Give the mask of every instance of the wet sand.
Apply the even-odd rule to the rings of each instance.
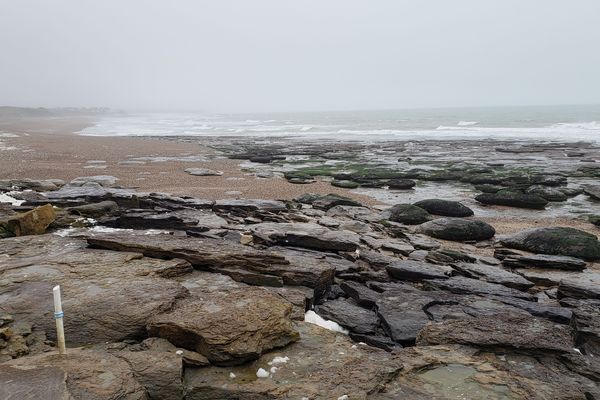
[[[308,192],[325,194],[336,193],[352,197],[366,204],[373,205],[379,203],[370,197],[354,194],[347,190],[333,187],[328,182],[317,182],[305,185],[290,184],[284,178],[278,177],[265,179],[241,172],[241,160],[232,160],[220,157],[211,149],[202,145],[142,137],[94,137],[77,135],[75,132],[91,124],[91,120],[80,119],[76,121],[55,118],[30,121],[0,121],[0,131],[15,134],[19,137],[0,138],[4,146],[17,149],[0,150],[0,179],[18,179],[22,178],[43,179],[55,178],[69,181],[79,176],[110,175],[120,178],[118,184],[128,187],[134,187],[141,191],[163,192],[212,199],[235,198],[292,199]],[[208,161],[170,161],[134,163],[127,163],[131,158],[148,157],[168,157],[183,158],[191,156],[205,157]],[[183,171],[188,168],[205,168],[222,171],[223,176],[193,176]]]
[[[101,175],[111,175],[119,178],[118,184],[125,187],[134,187],[141,191],[162,192],[211,199],[237,198],[278,199],[292,199],[308,192],[324,194],[333,193],[344,195],[371,206],[385,206],[373,198],[355,193],[349,190],[331,186],[328,182],[319,181],[306,185],[291,184],[281,177],[259,178],[242,171],[240,165],[244,161],[227,159],[219,155],[212,149],[198,144],[144,137],[101,137],[79,136],[76,132],[93,123],[93,119],[81,117],[70,118],[20,118],[0,120],[0,179],[19,179],[23,178],[42,179],[58,178],[68,181],[80,176]],[[544,226],[569,226],[596,234],[598,229],[585,221],[566,218],[525,219],[496,217],[482,219],[492,224],[499,234],[509,234],[528,228]],[[222,171],[223,176],[193,176],[183,171],[188,168],[205,168]],[[159,162],[148,160],[130,160],[140,157],[170,157],[179,159]],[[206,161],[181,161],[190,157],[197,157]]]

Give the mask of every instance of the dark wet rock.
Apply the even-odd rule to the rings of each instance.
[[[103,223],[119,228],[134,229],[155,229],[178,230],[188,230],[196,232],[207,231],[211,229],[218,229],[227,225],[227,221],[210,211],[189,209],[170,211],[162,211],[133,209],[129,210],[110,220],[110,222],[103,221]]]
[[[43,234],[51,223],[55,220],[56,214],[52,205],[46,203],[46,205],[38,207],[26,212],[13,214],[4,220],[0,219],[0,231],[5,231],[5,236],[17,236],[36,235]]]
[[[553,187],[566,185],[568,180],[566,176],[558,175],[533,175],[531,178],[531,182],[537,185],[548,186]]]
[[[427,211],[417,206],[410,204],[397,204],[392,207],[383,213],[383,217],[392,221],[402,223],[408,225],[416,225],[421,224],[430,220],[431,216]]]
[[[555,188],[539,185],[530,186],[526,191],[527,194],[531,194],[539,196],[546,200],[550,201],[559,202],[566,201],[568,198],[568,196],[560,190]]]
[[[249,161],[257,163],[261,163],[266,164],[270,163],[275,160],[284,160],[287,158],[284,156],[264,155],[256,155],[249,158]]]
[[[437,255],[446,257],[453,262],[464,262],[473,263],[477,261],[477,258],[461,251],[451,249],[443,248],[438,249],[430,251],[428,255],[429,258],[436,257]]]
[[[579,195],[583,193],[583,189],[578,187],[562,187],[558,189],[568,197],[574,197]]]
[[[572,308],[573,316],[571,324],[575,332],[574,339],[576,348],[580,349],[585,354],[595,358],[600,356],[600,299],[588,300],[566,298],[561,300],[561,305]]]
[[[100,186],[84,186],[80,187],[74,186],[63,186],[58,190],[44,193],[46,199],[33,201],[26,203],[27,204],[38,205],[44,202],[60,206],[74,206],[95,203],[111,199],[111,192],[107,189]]]
[[[600,185],[588,185],[583,187],[583,189],[584,193],[590,197],[595,200],[600,200]]]
[[[140,195],[135,196],[135,199],[128,199],[127,195],[125,194],[120,197],[113,194],[111,198],[118,203],[127,203],[127,206],[131,208],[146,208],[153,209],[158,208],[171,210],[192,209],[211,209],[215,203],[214,201],[210,200],[187,197],[179,197],[161,193],[151,193],[149,194],[140,196]]]
[[[383,335],[374,335],[362,334],[351,332],[349,334],[350,338],[356,342],[363,343],[370,346],[382,349],[389,352],[402,347],[400,344],[395,342],[387,336]]]
[[[478,241],[490,239],[495,235],[495,230],[491,225],[479,220],[456,218],[441,218],[430,221],[423,224],[418,228],[420,232],[436,238],[455,241]]]
[[[98,217],[112,214],[118,210],[118,206],[116,202],[109,200],[97,203],[85,204],[84,205],[67,208],[68,213],[79,215],[85,217],[90,217],[94,218]]]
[[[558,325],[546,320],[527,316],[500,313],[494,316],[452,320],[427,325],[419,334],[417,340],[417,345],[436,345],[453,343],[491,349],[500,348],[507,348],[538,353],[552,352],[565,353],[572,351],[573,345],[569,327],[562,325]]]
[[[356,188],[360,185],[358,183],[348,180],[333,180],[331,183],[332,186],[343,188],[352,189]]]
[[[478,296],[471,296],[459,295],[442,291],[422,291],[405,284],[391,283],[371,284],[371,286],[382,290],[376,303],[378,313],[385,331],[392,339],[405,345],[413,345],[418,334],[430,321],[442,321],[463,318],[495,315],[501,312],[526,315],[530,316],[528,312],[495,299],[489,299]]]
[[[438,241],[434,240],[426,236],[416,234],[418,235],[407,235],[408,239],[415,249],[422,250],[427,250],[427,251],[439,249],[443,245]]]
[[[401,363],[393,359],[386,351],[369,346],[356,345],[347,337],[307,323],[301,323],[298,327],[301,336],[300,340],[280,350],[266,354],[254,362],[240,366],[225,368],[212,367],[200,369],[188,369],[185,373],[185,380],[187,388],[186,399],[190,400],[225,399],[278,399],[282,398],[299,399],[304,397],[314,399],[323,397],[336,399],[346,395],[358,398],[365,398],[381,390],[402,368]],[[259,367],[270,372],[272,367],[276,367],[268,378],[255,378]],[[275,357],[287,358],[287,362],[273,363]]]
[[[389,189],[396,190],[403,190],[412,189],[416,184],[417,183],[413,180],[409,179],[392,179],[387,182]]]
[[[4,364],[0,364],[0,398],[7,399],[67,399],[74,398],[95,400],[114,399],[137,400],[147,399],[146,389],[136,379],[132,370],[126,361],[108,353],[81,349],[69,349],[68,355],[59,355],[53,352],[25,358],[21,358]]]
[[[254,225],[251,229],[256,241],[260,241],[272,245],[276,244],[301,247],[320,250],[345,251],[354,251],[357,247],[359,243],[359,237],[356,233],[348,231],[333,231],[317,224],[309,223],[263,223]]]
[[[120,251],[141,253],[149,257],[164,258],[178,258],[187,260],[196,268],[227,274],[233,271],[232,276],[236,277],[236,270],[247,271],[281,278],[284,285],[305,286],[313,288],[315,292],[315,297],[319,298],[325,294],[334,277],[335,269],[323,254],[308,253],[291,249],[275,248],[271,251],[256,250],[238,243],[216,239],[198,239],[190,237],[176,237],[172,235],[151,235],[128,233],[97,236],[88,238],[88,243],[94,247]],[[253,283],[257,277],[252,275],[252,281],[246,283]]]
[[[506,247],[537,253],[577,257],[586,260],[591,260],[600,259],[600,244],[596,236],[573,228],[565,227],[548,227],[526,230],[506,238],[503,238],[499,241]]]
[[[230,290],[225,293],[205,293],[202,298],[193,298],[181,303],[172,311],[158,315],[148,321],[148,335],[165,338],[175,345],[203,354],[212,363],[218,365],[237,365],[258,358],[263,352],[286,345],[298,339],[298,334],[292,327],[290,316],[292,309],[291,304],[261,288],[246,287],[242,289]]]
[[[533,300],[533,296],[518,290],[507,287],[502,285],[465,277],[456,276],[443,280],[429,280],[425,282],[427,287],[434,289],[445,290],[457,294],[476,294],[485,296],[489,295],[515,297],[526,300]]]
[[[191,175],[198,176],[219,176],[223,175],[223,172],[204,168],[188,168],[184,170],[185,172]]]
[[[583,299],[600,299],[600,274],[583,275],[583,274],[578,276],[568,277],[561,280],[558,287],[558,298],[569,297]]]
[[[560,256],[541,254],[536,254],[534,255],[510,255],[502,259],[503,266],[504,265],[511,268],[537,268],[554,269],[570,271],[580,271],[586,269],[587,263],[584,261],[578,258],[566,256]]]
[[[473,211],[459,202],[440,199],[426,199],[414,203],[414,205],[419,207],[434,215],[453,217],[466,217],[474,215]]]
[[[284,177],[286,178],[288,182],[295,184],[305,184],[314,183],[315,181],[313,177],[311,175],[297,171],[290,171],[284,173]]]
[[[327,295],[327,300],[333,300],[337,299],[341,297],[347,297],[346,294],[342,288],[337,284],[335,284],[331,286],[329,291]]]
[[[493,296],[490,298],[525,311],[534,316],[551,320],[552,321],[563,324],[570,324],[572,317],[572,311],[566,307],[562,307],[557,304],[555,305],[543,304],[539,302],[523,300],[513,297],[507,297]]]
[[[487,282],[499,284],[511,288],[522,290],[526,290],[529,288],[534,286],[534,283],[527,280],[520,275],[505,270],[501,267],[474,263],[456,263],[451,266],[460,274],[470,278],[480,279]]]
[[[388,273],[392,278],[400,280],[419,281],[423,279],[447,279],[448,277],[447,273],[450,268],[446,268],[432,264],[416,261],[404,260],[395,262],[387,266],[386,269]]]
[[[327,195],[320,195],[310,203],[314,208],[327,211],[333,207],[338,206],[349,206],[360,207],[363,205],[358,202],[347,197],[334,194],[329,194]]]
[[[475,185],[475,189],[484,193],[496,193],[504,188],[503,186],[490,184],[482,184],[478,185]]]
[[[429,295],[425,292],[419,291],[408,286],[401,286],[396,289],[385,291],[380,295],[376,303],[377,311],[383,327],[387,334],[395,341],[405,345],[413,345],[418,333],[430,320],[428,314],[424,311],[424,307],[436,300],[436,294]]]
[[[481,203],[492,205],[499,205],[513,207],[533,209],[544,209],[548,202],[546,199],[534,194],[526,194],[518,191],[510,190],[501,190],[495,193],[484,193],[477,196],[474,199]]]
[[[340,286],[343,291],[359,305],[366,308],[372,308],[380,297],[379,293],[374,291],[361,283],[349,281],[344,281],[346,282],[342,282]]]
[[[361,235],[361,241],[365,243],[370,247],[376,250],[381,249],[404,255],[408,255],[415,250],[413,246],[405,241],[397,239],[381,238],[371,237],[373,236]]]
[[[371,311],[353,304],[347,300],[339,299],[326,302],[316,307],[315,311],[325,319],[334,321],[353,332],[364,334],[375,333],[379,325],[379,320],[376,314]]]
[[[271,212],[275,213],[285,211],[287,210],[285,203],[280,201],[272,200],[239,199],[231,199],[227,200],[219,200],[214,203],[213,210],[218,211],[240,210],[249,211],[256,211]]]
[[[588,221],[593,224],[599,227],[600,227],[600,215],[591,215],[588,217]]]

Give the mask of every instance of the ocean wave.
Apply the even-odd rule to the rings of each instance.
[[[379,120],[369,121],[355,126],[350,119],[346,124],[330,124],[329,120],[321,124],[311,124],[288,120],[281,120],[274,124],[275,120],[239,120],[200,115],[194,116],[183,114],[179,117],[175,115],[163,116],[143,115],[123,117],[109,117],[101,119],[93,126],[84,129],[78,133],[85,136],[238,136],[273,137],[291,136],[316,138],[320,137],[343,140],[410,140],[414,139],[427,140],[446,140],[507,139],[522,140],[531,139],[553,141],[581,141],[600,142],[600,123],[596,121],[566,122],[559,122],[541,126],[528,125],[499,127],[491,126],[481,126],[479,121],[460,121],[454,126],[441,125],[436,128],[402,126],[398,121],[382,126]]]

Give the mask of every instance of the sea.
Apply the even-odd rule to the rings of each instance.
[[[600,105],[566,105],[560,106],[445,108],[390,110],[275,113],[243,113],[235,114],[192,112],[111,112],[97,120],[95,124],[80,131],[80,135],[95,136],[234,136],[318,138],[355,141],[399,140],[414,140],[418,139],[441,140],[497,139],[502,140],[535,140],[565,142],[600,142]]]

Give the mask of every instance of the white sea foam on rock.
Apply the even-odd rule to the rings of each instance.
[[[334,321],[326,320],[311,310],[306,312],[304,321],[310,323],[320,326],[326,329],[342,333],[348,335],[349,331],[345,329],[335,322]]]

